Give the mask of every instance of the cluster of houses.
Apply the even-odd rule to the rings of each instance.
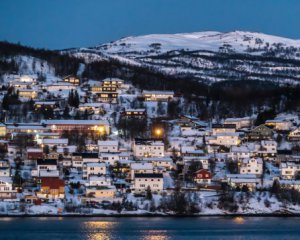
[[[34,101],[34,110],[51,108],[61,112],[67,103],[65,93],[76,90],[79,94],[79,108],[69,110],[88,113],[88,119],[64,118],[63,116],[43,119],[33,122],[12,122],[8,119],[0,124],[0,148],[2,155],[0,162],[0,199],[4,201],[19,201],[23,200],[27,203],[40,204],[57,201],[74,203],[74,198],[82,205],[119,199],[129,193],[144,195],[149,191],[156,194],[171,194],[177,182],[181,182],[185,189],[196,191],[211,191],[220,189],[225,183],[235,189],[246,187],[250,191],[270,187],[276,179],[285,187],[300,190],[300,149],[298,145],[300,138],[299,118],[295,115],[281,115],[273,119],[269,119],[263,124],[255,126],[255,117],[229,118],[217,123],[202,121],[196,117],[183,115],[177,119],[169,120],[167,114],[155,113],[154,108],[160,105],[166,108],[170,101],[180,101],[181,96],[177,96],[171,91],[139,91],[121,79],[111,78],[100,81],[83,81],[71,75],[54,82],[39,82],[36,77],[20,76],[9,79],[8,84],[15,89],[23,102]],[[138,119],[147,123],[148,130],[141,136],[125,139],[119,136],[120,130],[114,118]],[[84,135],[83,149],[74,139],[76,134]],[[150,125],[159,118],[164,122],[153,130]],[[52,93],[52,99],[45,99],[45,93]],[[137,106],[131,103],[137,100],[142,103]],[[29,143],[26,139],[33,139]]]

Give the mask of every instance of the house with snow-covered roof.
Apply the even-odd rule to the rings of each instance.
[[[130,164],[130,179],[133,180],[135,175],[135,174],[140,173],[153,173],[154,171],[154,167],[152,163],[139,162],[135,162]]]
[[[136,173],[134,177],[134,182],[132,188],[132,190],[136,193],[144,193],[146,192],[149,187],[153,193],[159,193],[163,191],[164,183],[164,179],[162,174],[158,173]]]
[[[85,163],[83,166],[83,179],[87,179],[91,176],[94,175],[98,176],[105,175],[107,174],[107,170],[106,165],[105,163],[99,163],[101,162],[95,163],[91,163],[91,162],[89,163]]]
[[[108,140],[106,141],[98,140],[97,145],[98,143],[99,153],[107,153],[114,152],[114,153],[119,151],[119,142],[117,141]]]
[[[1,200],[8,199],[15,199],[17,195],[17,191],[14,189],[13,184],[12,178],[9,176],[1,176],[0,179],[0,198]]]
[[[247,159],[243,159],[240,161],[239,170],[240,174],[254,174],[257,176],[261,176],[263,172],[263,160],[260,158],[255,158],[254,157]]]
[[[164,144],[162,140],[156,139],[140,139],[136,138],[134,141],[133,148],[133,152],[135,157],[139,158],[148,157],[163,157],[164,155]]]
[[[235,125],[236,127],[236,129],[247,128],[251,127],[252,126],[254,121],[253,118],[249,117],[246,117],[242,118],[229,118],[225,119],[224,124],[226,125],[230,124],[231,125]]]
[[[143,97],[145,101],[168,101],[174,97],[174,92],[172,91],[154,91],[144,90],[142,93],[142,97]]]
[[[293,123],[291,121],[283,119],[284,120],[279,119],[275,119],[273,120],[267,120],[265,123],[265,125],[275,130],[280,131],[287,131],[291,130],[291,129],[293,125]]]

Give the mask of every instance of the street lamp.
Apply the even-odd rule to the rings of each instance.
[[[156,128],[158,129],[154,129],[156,130],[154,131],[156,136],[159,138],[160,138],[163,132],[164,131],[160,128]]]

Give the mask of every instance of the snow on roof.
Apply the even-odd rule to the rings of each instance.
[[[103,103],[97,102],[92,102],[90,103],[84,103],[79,105],[79,109],[81,107],[102,107],[103,105]]]
[[[100,146],[100,145],[103,146],[118,146],[118,141],[117,140],[113,141],[113,140],[104,141],[98,140],[97,145]]]
[[[273,120],[266,120],[265,123],[280,123],[291,122],[289,120],[283,119],[275,119]]]
[[[296,166],[298,165],[296,163],[292,162],[281,162],[280,164],[280,168],[297,167]]]
[[[29,148],[31,147],[27,148],[27,152],[43,152],[43,149],[41,148]]]
[[[54,101],[37,101],[36,100],[35,105],[54,105],[57,103]]]
[[[277,142],[273,140],[262,140],[261,143],[263,145],[277,145]]]
[[[224,132],[222,133],[218,133],[214,135],[219,137],[223,136],[238,136],[241,134],[238,132]]]
[[[300,185],[300,180],[279,180],[280,184],[293,185]]]
[[[104,176],[90,175],[89,178],[89,180],[105,180],[103,179],[107,180],[111,180],[111,177]]]
[[[256,183],[257,181],[257,179],[247,178],[232,178],[231,177],[230,182],[235,183]],[[245,175],[247,175],[246,173]]]
[[[100,163],[88,162],[90,163],[85,163],[86,166],[91,167],[106,167],[106,165],[107,164],[103,163],[98,162]]]
[[[254,150],[254,149],[251,150],[249,146],[246,146],[243,145],[239,146],[232,146],[231,148],[231,152],[250,152]]]
[[[1,176],[0,178],[0,182],[9,183],[7,184],[12,184],[13,182],[11,177],[7,177]]]
[[[153,169],[153,167],[152,163],[132,163],[131,165],[131,169],[134,170],[148,170]]]
[[[42,177],[59,177],[59,171],[57,170],[49,170],[51,171],[47,170],[40,170],[39,172],[39,176]]]
[[[238,179],[240,178],[244,179],[248,178],[246,179],[256,178],[256,175],[254,174],[227,174],[226,177],[232,179],[230,180],[234,179]]]
[[[250,122],[251,118],[252,117],[245,117],[241,118],[226,118],[224,122],[233,122],[244,121],[248,121],[249,120]]]
[[[109,125],[109,123],[107,121],[103,120],[42,120],[41,123],[44,123],[48,125],[56,125],[65,124],[74,125],[78,124],[79,125]]]
[[[45,144],[68,144],[68,139],[66,138],[59,138],[55,139],[49,138],[44,138],[43,140],[42,138],[42,143]]]
[[[150,157],[148,158],[144,158],[141,160],[146,161],[160,161],[164,162],[162,161],[167,162],[172,162],[173,160],[169,157]]]
[[[60,133],[52,132],[42,132],[37,135],[41,136],[60,136]]]

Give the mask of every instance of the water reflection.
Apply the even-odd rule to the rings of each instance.
[[[143,236],[142,239],[147,240],[167,240],[171,238],[167,235],[167,231],[161,230],[149,230],[144,232],[143,233],[147,236]]]
[[[106,221],[90,221],[84,223],[84,231],[85,231],[87,235],[84,239],[93,240],[108,240],[113,239],[113,231],[116,227],[118,225],[116,222]]]
[[[245,223],[245,219],[242,217],[235,217],[233,220],[234,223],[239,224],[244,224]]]

